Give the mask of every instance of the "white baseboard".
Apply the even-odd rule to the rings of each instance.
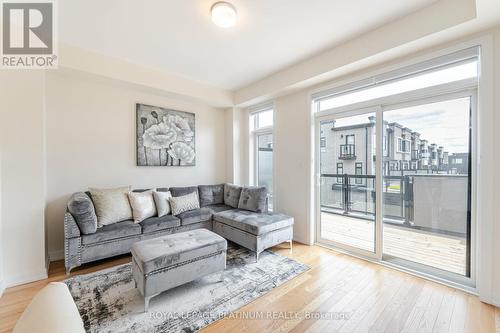
[[[302,238],[304,237],[299,237],[295,235],[294,234],[293,241],[303,244],[308,245],[310,244],[308,244],[309,242],[304,239]]]
[[[49,252],[49,261],[51,262],[64,259],[64,250],[60,249],[62,250],[50,251]]]
[[[49,277],[48,276],[47,272],[43,272],[39,273],[30,275],[17,276],[6,278],[4,282],[5,283],[4,288],[8,288],[40,280],[46,279]]]
[[[1,298],[5,289],[5,287],[3,281],[0,281],[0,296]]]

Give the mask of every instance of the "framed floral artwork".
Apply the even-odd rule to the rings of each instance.
[[[195,115],[196,114],[136,103],[136,128],[137,166],[194,166],[196,162],[195,139]]]

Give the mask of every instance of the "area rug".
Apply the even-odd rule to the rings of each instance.
[[[77,276],[64,281],[68,286],[82,318],[87,332],[194,332],[223,317],[309,269],[306,265],[269,251],[265,251],[260,255],[258,263],[255,263],[254,254],[249,251],[230,242],[227,254],[227,267],[220,282],[220,273],[213,274],[165,292],[151,300],[148,312],[143,312],[143,298],[134,286],[130,263],[103,270],[90,274]]]

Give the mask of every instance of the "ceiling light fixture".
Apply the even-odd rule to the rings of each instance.
[[[211,14],[213,23],[220,27],[225,28],[231,27],[236,24],[237,17],[237,13],[235,7],[231,4],[227,2],[217,2],[212,6],[211,10]]]

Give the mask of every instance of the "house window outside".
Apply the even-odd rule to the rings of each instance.
[[[409,153],[410,151],[411,144],[409,140],[401,138],[398,138],[398,152],[405,153]]]
[[[363,173],[362,166],[362,162],[356,162],[355,165],[355,175],[362,175]],[[361,184],[363,183],[363,179],[361,178],[355,178],[355,184]]]
[[[343,163],[337,163],[336,167],[337,173],[336,171],[337,175],[342,175],[343,173]],[[337,179],[337,183],[343,183],[343,179],[342,177],[338,177]]]

